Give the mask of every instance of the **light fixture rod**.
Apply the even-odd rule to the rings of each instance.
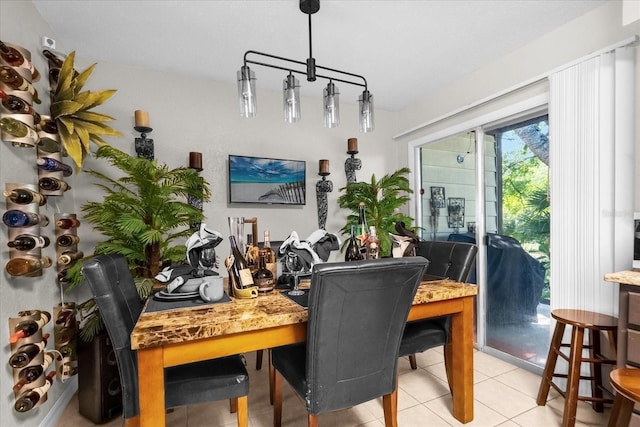
[[[272,58],[282,61],[306,66],[306,62],[291,59],[253,50],[245,51],[244,58],[244,65],[253,64],[282,70],[306,76],[308,76],[307,71],[301,71],[282,66],[267,63],[253,60],[247,58],[250,54]],[[314,66],[322,70],[362,79],[363,83],[348,80],[332,76],[317,74],[316,76],[324,79],[338,81],[344,83],[363,87],[367,90],[367,82],[364,76],[356,74],[318,65]]]

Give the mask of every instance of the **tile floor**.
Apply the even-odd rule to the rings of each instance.
[[[465,426],[496,427],[552,427],[561,425],[564,399],[552,390],[546,406],[536,406],[536,398],[540,380],[539,376],[481,352],[476,351],[474,356],[475,370],[474,375],[475,391],[474,420]],[[451,416],[451,396],[446,383],[442,351],[440,347],[417,355],[419,370],[411,371],[407,358],[399,361],[399,381],[398,422],[400,427],[442,427],[463,425]],[[167,425],[173,427],[193,427],[204,426],[217,427],[236,426],[235,414],[229,414],[228,400],[176,409],[167,415]],[[250,427],[272,427],[272,410],[268,395],[268,371],[265,367],[257,372],[255,368],[255,353],[246,355],[250,377],[249,422]],[[381,398],[349,409],[321,415],[319,419],[321,426],[343,427],[358,426],[375,427],[384,426]],[[283,402],[283,427],[307,426],[304,404],[285,383]],[[579,402],[576,426],[606,426],[610,411],[608,407],[603,414],[596,413],[587,403]],[[95,424],[78,414],[78,400],[74,396],[58,423],[57,427],[89,427]],[[118,427],[124,424],[120,417],[101,425],[107,427]]]

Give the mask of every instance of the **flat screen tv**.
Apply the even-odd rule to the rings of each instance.
[[[233,155],[229,155],[229,203],[252,203],[273,204],[306,205],[306,162],[302,161]]]

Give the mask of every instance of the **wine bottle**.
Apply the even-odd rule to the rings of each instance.
[[[75,235],[69,234],[63,234],[58,237],[56,241],[57,246],[64,247],[69,247],[78,243],[79,243],[79,237]]]
[[[14,384],[13,389],[14,393],[18,393],[25,385],[30,383],[36,380],[46,371],[53,361],[53,352],[46,352],[44,355],[44,363],[41,365],[29,366],[21,369],[18,375],[18,381]]]
[[[45,204],[47,200],[45,196],[41,194],[28,189],[23,188],[19,188],[12,190],[5,190],[2,194],[12,202],[18,204],[25,204],[37,203],[41,206]]]
[[[56,190],[66,191],[71,188],[67,183],[59,179],[51,177],[43,177],[39,179],[39,186],[42,190],[51,191],[58,191]]]
[[[29,126],[22,122],[18,120],[11,117],[4,117],[0,119],[0,129],[8,134],[18,138],[27,138],[37,139],[36,131]]]
[[[266,267],[272,274],[275,281],[277,278],[277,265],[275,251],[272,249],[270,239],[270,231],[265,229],[264,234],[264,238],[263,249],[265,252],[265,259]]]
[[[26,80],[16,71],[12,67],[8,66],[0,66],[0,81],[11,89],[16,90],[26,91],[30,93],[33,97],[33,102],[40,104],[41,100],[39,99],[37,91],[31,83]]]
[[[15,209],[11,209],[6,211],[3,215],[3,222],[9,227],[15,228],[24,227],[28,227],[36,225],[47,226],[50,220],[44,215],[40,215],[35,213],[30,212],[26,212],[19,210]]]
[[[366,259],[379,259],[379,239],[378,239],[375,226],[371,226],[369,235],[367,239],[366,246]]]
[[[259,251],[259,261],[258,268],[254,274],[254,282],[257,287],[259,292],[268,292],[273,290],[274,286],[274,277],[271,271],[267,269],[266,264],[266,251],[263,249]]]
[[[34,67],[30,60],[29,60],[18,50],[12,47],[8,46],[0,40],[0,56],[5,62],[14,67],[20,67],[27,68],[31,73],[33,81],[38,81],[40,77],[38,70]]]
[[[64,251],[58,258],[58,265],[68,265],[77,260],[82,258],[84,256],[82,251],[72,251],[68,250],[70,251]]]
[[[13,258],[6,264],[5,268],[8,273],[13,276],[21,276],[31,274],[43,269],[52,266],[52,259],[46,256],[39,259],[34,257],[28,257],[23,257]]]
[[[17,342],[20,339],[25,338],[31,336],[41,329],[44,325],[50,321],[51,317],[50,313],[45,311],[40,311],[40,318],[36,320],[31,319],[20,322],[14,327],[14,332],[10,336],[9,340],[12,344]]]
[[[11,247],[21,251],[28,251],[33,249],[37,247],[42,248],[47,247],[50,243],[49,237],[43,236],[39,236],[28,234],[20,234],[14,238],[14,240],[8,242],[8,247]]]
[[[55,159],[48,157],[42,157],[37,159],[37,165],[40,169],[53,172],[57,171],[61,171],[65,177],[71,176],[73,172],[70,166]]]
[[[229,238],[231,245],[231,250],[234,258],[232,267],[234,274],[238,280],[237,283],[239,287],[243,289],[249,287],[254,286],[253,279],[251,272],[246,261],[237,246],[235,238],[232,234]]]
[[[25,367],[46,347],[47,341],[50,335],[48,333],[43,335],[42,341],[35,343],[24,344],[17,349],[10,357],[8,362],[11,367],[16,369]]]
[[[45,384],[43,386],[35,388],[24,393],[18,397],[14,405],[14,409],[18,412],[26,412],[30,410],[35,407],[40,400],[48,391],[51,386],[56,373],[55,371],[52,371],[47,375]]]
[[[0,88],[0,98],[2,105],[12,113],[19,114],[30,114],[34,116],[34,123],[37,124],[42,120],[40,114],[35,111],[30,104],[29,104],[23,99],[17,96],[8,94]]]
[[[345,262],[360,260],[361,259],[360,248],[355,234],[356,226],[352,224],[351,227],[350,236],[345,252]]]
[[[359,216],[358,223],[356,229],[356,236],[359,240],[361,250],[362,252],[365,248],[368,232],[367,222],[366,221],[365,206],[365,202],[359,202]]]
[[[69,218],[61,218],[56,221],[56,227],[63,229],[70,229],[76,227],[76,228],[80,226],[80,221],[75,218],[67,217]]]
[[[258,256],[258,251],[254,244],[253,239],[253,234],[247,234],[247,241],[244,253],[244,257],[247,263],[248,267],[253,275],[257,270],[259,261]]]

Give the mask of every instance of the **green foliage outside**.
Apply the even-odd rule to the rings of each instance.
[[[510,151],[503,154],[503,233],[517,239],[527,251],[545,267],[545,285],[543,292],[542,299],[548,299],[549,295],[550,227],[550,208],[548,196],[548,167],[523,144],[521,151]]]

